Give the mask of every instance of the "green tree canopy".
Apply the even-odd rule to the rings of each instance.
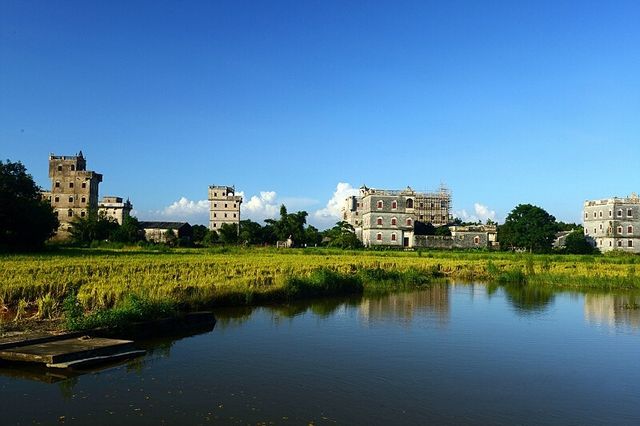
[[[582,229],[571,232],[571,233],[566,236],[565,243],[564,252],[571,254],[592,254],[597,251],[587,240],[584,234]]]
[[[363,245],[357,237],[353,226],[345,221],[338,221],[334,227],[326,231],[326,235],[330,240],[328,244],[331,247],[336,247],[346,249],[360,248]]]
[[[96,209],[90,209],[84,218],[77,217],[73,219],[70,229],[71,239],[74,243],[84,245],[91,243],[93,241],[101,241],[110,239],[112,235],[117,232],[119,226],[116,220],[108,217],[103,214],[99,214]]]
[[[518,248],[526,249],[532,252],[542,252],[549,251],[555,238],[556,229],[555,217],[551,215],[541,208],[530,204],[520,204],[513,209],[507,217],[504,224],[499,229],[499,238],[500,242],[503,247]]]
[[[0,249],[17,250],[28,250],[40,248],[48,238],[54,235],[59,223],[49,202],[41,199],[40,191],[22,163],[7,161],[5,162],[0,161]]]

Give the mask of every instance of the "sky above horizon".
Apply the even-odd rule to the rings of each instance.
[[[580,223],[583,200],[624,196],[640,189],[640,2],[514,1],[349,1],[5,1],[0,2],[0,158],[23,162],[38,184],[48,189],[48,154],[71,155],[83,150],[88,168],[104,175],[99,194],[130,197],[139,219],[207,223],[207,185],[234,185],[244,196],[243,215],[258,221],[277,214],[282,202],[292,211],[308,210],[308,221],[322,229],[336,222],[339,201],[364,184],[373,188],[430,190],[445,182],[453,194],[453,213],[465,220],[503,220],[518,203],[538,204],[560,220]]]

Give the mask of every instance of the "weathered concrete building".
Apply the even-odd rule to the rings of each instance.
[[[98,213],[114,220],[118,222],[121,226],[125,218],[129,217],[133,207],[128,198],[125,202],[122,197],[110,196],[104,196],[100,202],[98,208]]]
[[[418,248],[449,249],[498,249],[499,245],[497,238],[497,226],[493,225],[468,225],[466,226],[452,226],[449,228],[452,236],[420,235],[415,236],[414,246]]]
[[[144,230],[145,238],[147,241],[159,243],[164,243],[171,242],[171,234],[176,239],[186,238],[189,239],[192,237],[192,229],[191,225],[185,222],[169,222],[147,221],[140,222],[140,227]]]
[[[48,197],[60,223],[55,239],[66,239],[69,235],[69,229],[73,220],[78,217],[85,217],[91,209],[98,209],[98,187],[102,179],[102,175],[93,171],[86,170],[86,162],[81,150],[76,156],[57,156],[50,153],[49,160],[49,177],[52,183],[52,188],[50,194],[44,193],[43,196]]]
[[[617,197],[599,200],[585,201],[583,213],[583,222],[585,235],[590,242],[602,252],[618,250],[634,253],[640,253],[640,197],[635,193],[628,197],[622,198]]]
[[[409,187],[403,190],[383,190],[368,188],[364,185],[360,190],[360,195],[346,198],[342,211],[342,219],[348,222],[356,229],[356,233],[364,245],[369,247],[378,245],[383,246],[414,247],[415,243],[414,239],[416,222],[430,223],[437,227],[447,224],[451,219],[450,209],[451,203],[451,194],[445,187],[441,187],[439,191],[429,192],[418,192]]]
[[[235,194],[235,187],[211,185],[208,189],[208,199],[210,203],[210,211],[209,230],[218,231],[223,224],[230,224],[235,225],[239,230],[240,216],[240,208],[243,200],[241,196]]]

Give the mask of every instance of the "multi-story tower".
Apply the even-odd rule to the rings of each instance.
[[[51,204],[60,223],[55,239],[62,239],[66,238],[73,219],[77,217],[85,217],[90,209],[98,209],[98,187],[102,179],[102,175],[93,171],[86,171],[86,162],[81,150],[76,156],[57,156],[50,153],[49,160],[49,177],[52,181],[51,198]]]
[[[124,202],[122,197],[110,196],[103,196],[103,197],[99,204],[98,213],[114,220],[118,222],[121,226],[124,220],[124,219],[130,216],[130,213],[133,207],[129,199]]]
[[[223,224],[231,224],[236,226],[239,232],[240,214],[240,207],[243,200],[241,196],[235,194],[235,187],[210,185],[208,191],[208,199],[210,203],[210,211],[209,230],[218,231]]]
[[[635,193],[626,198],[613,198],[589,201],[585,201],[583,214],[585,234],[592,244],[603,252],[614,250],[619,250],[636,253],[640,253],[640,197]]]
[[[365,246],[381,245],[413,247],[416,222],[430,223],[438,227],[446,224],[451,220],[450,211],[451,197],[449,191],[443,187],[438,191],[426,193],[414,191],[410,186],[403,190],[381,190],[362,187],[359,196],[347,198],[343,211],[343,220],[349,221],[356,229],[356,233]]]

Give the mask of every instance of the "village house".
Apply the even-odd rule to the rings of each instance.
[[[190,224],[185,222],[171,222],[149,221],[140,221],[140,227],[144,232],[145,239],[150,242],[161,243],[169,243],[174,236],[177,239],[191,239],[192,235],[192,228]]]
[[[603,252],[618,250],[633,253],[640,253],[640,197],[634,193],[630,196],[625,198],[616,197],[605,199],[585,201],[583,212],[584,233],[590,243]]]

